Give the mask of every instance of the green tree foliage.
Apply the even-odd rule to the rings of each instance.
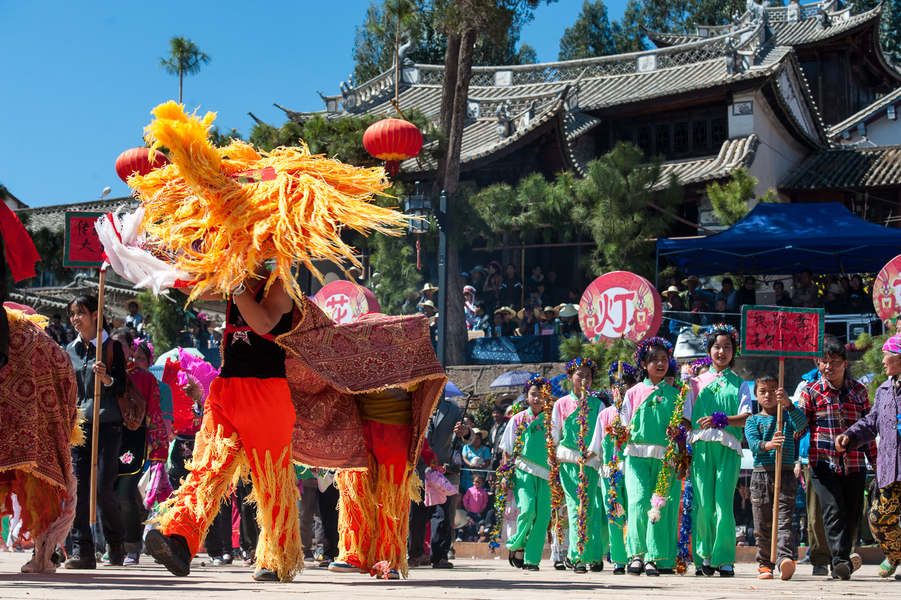
[[[186,296],[174,290],[170,290],[169,294],[175,301],[169,299],[163,296],[156,296],[149,290],[145,290],[138,295],[138,299],[141,303],[143,316],[151,318],[148,327],[156,357],[178,346],[180,334],[187,324],[183,308]]]
[[[211,144],[216,147],[225,147],[232,143],[233,140],[243,141],[243,138],[239,132],[234,128],[227,132],[223,132],[218,126],[214,126],[209,135]]]
[[[422,282],[422,276],[416,268],[416,252],[414,240],[407,236],[397,238],[381,235],[373,235],[370,239],[369,247],[372,252],[371,265],[374,276],[368,284],[378,299],[382,312],[389,315],[412,314],[417,312],[417,302]]]
[[[560,41],[560,48],[558,60],[573,60],[615,54],[617,50],[615,44],[612,28],[609,21],[606,7],[603,0],[585,1],[580,14],[572,27],[566,29]]]
[[[644,33],[642,29],[642,11],[638,0],[629,0],[625,7],[622,19],[613,21],[611,28],[614,44],[617,53],[627,53],[645,51],[647,47],[644,41]]]
[[[748,203],[755,198],[755,193],[758,183],[758,179],[748,174],[748,169],[743,167],[734,172],[730,181],[722,185],[716,182],[707,185],[706,189],[707,195],[713,206],[714,214],[723,226],[730,227],[742,219],[750,210]],[[777,196],[775,190],[769,189],[756,200],[760,203],[773,203],[777,201]]]
[[[875,396],[875,390],[888,379],[882,364],[883,356],[882,348],[885,341],[895,332],[889,332],[885,335],[873,337],[865,333],[861,334],[855,342],[856,347],[861,348],[869,346],[859,361],[853,361],[850,366],[852,375],[855,379],[859,379],[868,374],[874,375],[868,386],[871,401]]]
[[[208,64],[211,60],[211,56],[200,50],[196,43],[185,37],[174,36],[169,41],[169,58],[160,58],[159,67],[165,69],[168,74],[179,76],[179,91],[178,102],[182,103],[183,79],[185,75],[191,76],[200,72],[201,65]]]
[[[632,362],[636,346],[633,342],[623,339],[610,341],[609,345],[602,343],[595,344],[590,342],[582,335],[567,337],[562,337],[559,349],[561,361],[568,361],[579,357],[592,359],[600,366],[610,364],[614,361]],[[607,374],[602,371],[597,374],[597,379],[593,385],[594,389],[608,387]]]

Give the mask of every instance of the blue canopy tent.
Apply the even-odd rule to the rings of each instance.
[[[657,239],[657,260],[668,258],[684,271],[701,276],[717,275],[727,273],[770,274],[791,274],[806,268],[815,274],[860,273],[875,273],[901,252],[901,230],[870,223],[858,217],[839,203],[800,203],[796,204],[758,204],[740,221],[725,231],[700,239]]]

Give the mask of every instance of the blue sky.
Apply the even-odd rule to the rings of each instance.
[[[324,108],[315,90],[331,95],[339,92],[338,85],[353,69],[351,51],[356,26],[362,23],[369,0],[334,0],[330,2],[303,0],[259,3],[166,1],[142,2],[131,0],[81,2],[0,0],[2,66],[0,72],[0,181],[16,196],[31,207],[96,200],[104,187],[111,186],[113,197],[129,195],[129,189],[115,174],[114,163],[121,151],[141,145],[142,128],[150,121],[150,109],[162,102],[177,98],[179,80],[156,66],[167,51],[168,38],[177,35],[191,38],[213,59],[197,76],[185,78],[184,101],[188,108],[217,112],[219,128],[239,130],[246,137],[253,125],[248,113],[277,126],[286,118],[273,102],[294,110],[309,111]],[[540,62],[556,60],[560,36],[581,11],[582,0],[562,0],[536,10],[536,20],[525,29],[521,39],[536,48]],[[611,19],[621,15],[626,0],[607,2]]]

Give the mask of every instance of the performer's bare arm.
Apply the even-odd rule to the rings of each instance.
[[[250,290],[234,297],[234,301],[246,323],[258,334],[267,334],[276,326],[284,314],[290,311],[294,304],[293,300],[288,294],[280,280],[276,280],[270,288],[268,293],[259,303],[254,300],[254,292]],[[260,285],[264,285],[265,281],[256,281],[257,285],[253,286],[254,291]]]

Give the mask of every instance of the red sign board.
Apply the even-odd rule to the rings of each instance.
[[[103,248],[95,227],[95,222],[105,213],[91,212],[70,211],[65,213],[65,240],[64,267],[71,268],[100,268],[103,263]]]
[[[874,306],[878,315],[885,325],[889,326],[901,313],[901,254],[886,264],[874,281],[872,293]]]
[[[380,311],[380,306],[374,294],[369,289],[349,281],[342,280],[330,283],[323,287],[312,299],[337,325],[350,323],[366,313]]]
[[[629,272],[619,271],[603,275],[592,282],[582,295],[579,310],[579,318],[583,333],[589,341],[596,343],[601,340],[625,338],[637,343],[646,337],[655,335],[660,325],[662,317],[662,306],[660,297],[656,290],[646,279]]]
[[[742,309],[742,355],[748,355],[808,358],[816,358],[822,356],[824,335],[824,309],[800,308],[765,306],[752,306],[744,305]]]

